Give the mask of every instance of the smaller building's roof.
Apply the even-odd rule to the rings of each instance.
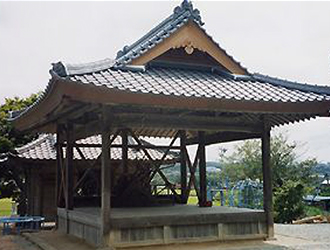
[[[55,146],[56,142],[56,136],[52,134],[42,134],[35,140],[21,147],[16,148],[17,154],[11,156],[22,159],[33,160],[56,160],[56,150]],[[101,147],[80,147],[81,151],[87,160],[96,160],[101,153]],[[143,151],[133,148],[128,148],[128,160],[149,160],[146,156]],[[76,143],[78,144],[101,145],[101,138],[100,134],[95,136],[92,136],[85,139],[78,140]],[[163,157],[164,151],[160,150],[152,149],[147,149],[147,150],[151,157],[155,160],[159,160]],[[121,148],[111,148],[111,160],[122,160],[122,152]],[[167,156],[165,160],[169,161],[177,159],[178,155],[174,152],[170,152]],[[76,149],[74,149],[74,159],[78,160],[82,160],[82,158]],[[137,145],[137,144],[132,137],[128,136],[128,145]],[[121,137],[119,136],[114,140],[113,145],[121,145]],[[144,145],[151,145],[151,144],[143,140],[141,140]]]
[[[326,201],[330,201],[330,196],[323,196],[315,195],[317,196],[311,195],[306,195],[308,196],[304,197],[304,200],[308,202],[317,202]]]

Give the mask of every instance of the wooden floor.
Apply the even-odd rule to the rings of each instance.
[[[156,216],[163,215],[167,216],[174,215],[180,215],[184,214],[191,215],[213,214],[226,213],[224,214],[235,213],[263,212],[263,210],[258,210],[254,209],[231,207],[223,206],[203,207],[199,207],[195,205],[174,205],[170,206],[145,207],[125,208],[111,208],[111,218],[128,218],[146,216]],[[74,211],[85,213],[91,215],[100,216],[100,207],[83,207],[81,208],[74,208]]]
[[[110,215],[112,223],[112,227],[124,228],[127,223],[132,227],[151,225],[182,224],[186,224],[205,223],[217,221],[226,222],[252,222],[257,220],[264,215],[263,210],[259,210],[244,208],[228,207],[224,206],[204,207],[199,207],[195,205],[176,205],[172,206],[147,207],[125,208],[113,208]],[[75,208],[73,212],[77,213],[79,217],[84,215],[89,217],[96,221],[100,218],[100,207],[84,207],[82,208]]]

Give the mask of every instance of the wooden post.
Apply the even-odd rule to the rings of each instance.
[[[109,238],[110,228],[110,219],[111,197],[111,177],[110,154],[110,129],[106,125],[106,115],[105,108],[103,108],[102,117],[103,121],[102,136],[102,153],[101,161],[102,159],[101,168],[101,245],[106,246]]]
[[[42,188],[41,184],[42,182],[40,174],[40,169],[39,167],[35,167],[32,171],[33,177],[31,184],[32,184],[32,189],[33,191],[32,196],[33,206],[32,215],[41,215],[41,210],[42,210],[41,206],[42,192]]]
[[[31,174],[31,168],[29,167],[27,167],[26,172],[26,187],[27,199],[27,214],[30,215],[32,214],[32,204],[33,200],[31,184],[32,177]]]
[[[199,131],[198,134],[200,151],[199,149],[199,165],[200,185],[200,195],[199,206],[204,207],[202,206],[206,206],[207,197],[207,193],[206,186],[207,185],[206,180],[206,165],[205,146],[205,132],[203,131]]]
[[[74,143],[73,138],[73,125],[70,123],[67,124],[66,137],[67,142],[66,153],[66,191],[65,189],[67,199],[66,200],[66,209],[68,210],[72,210],[74,206],[73,201],[73,147]]]
[[[181,203],[187,203],[187,198],[188,200],[187,193],[187,167],[186,162],[187,164],[186,155],[186,132],[182,130],[180,132],[180,157],[181,175]]]
[[[122,163],[123,171],[125,178],[127,178],[128,172],[128,132],[125,128],[123,131],[122,129]]]
[[[62,181],[62,165],[63,153],[61,144],[63,132],[62,128],[63,127],[58,125],[57,127],[56,140],[57,144],[56,145],[56,166],[57,164],[56,173],[56,179],[55,198],[55,205],[58,207],[63,207],[62,199],[61,199],[63,196],[61,192],[61,188],[60,186]],[[57,225],[57,220],[56,222],[56,227]]]
[[[272,171],[270,163],[270,126],[269,126],[267,121],[265,119],[264,123],[262,135],[262,159],[263,179],[263,183],[264,209],[266,217],[267,229],[267,235],[269,239],[273,238],[274,236],[274,227],[273,214],[272,191]]]

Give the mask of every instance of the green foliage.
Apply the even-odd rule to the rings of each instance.
[[[322,188],[321,186],[321,191],[320,195],[323,196],[330,196],[330,187],[328,186],[323,186]]]
[[[313,174],[313,169],[317,163],[315,159],[310,159],[299,161],[296,151],[298,147],[297,142],[290,143],[286,135],[280,134],[271,137],[271,165],[273,172],[274,201],[275,219],[276,222],[290,222],[303,214],[303,205],[302,207],[303,196],[307,190],[312,190],[318,178]],[[236,182],[243,179],[262,180],[262,163],[261,140],[248,140],[236,148],[234,153],[226,157],[224,149],[221,152],[221,163],[223,176],[228,176],[230,180]]]
[[[322,215],[329,216],[329,212],[326,211],[319,207],[309,205],[305,205],[304,208],[304,215],[305,217],[309,217],[313,216]]]
[[[279,188],[276,188],[275,194],[274,205],[274,221],[278,223],[292,223],[292,221],[304,215],[304,205],[303,201],[304,189],[303,185],[298,182],[290,181],[289,180]]]
[[[8,121],[9,115],[11,111],[18,111],[26,108],[31,105],[37,100],[38,94],[34,94],[29,97],[25,98],[6,98],[5,103],[0,106],[0,154],[5,154],[9,152],[14,152],[14,149],[27,143],[35,137],[29,134],[25,134],[21,133],[13,128],[12,124]],[[15,171],[4,166],[0,166],[0,198],[7,197],[12,197],[19,192],[19,187],[22,181],[21,175]]]
[[[278,187],[282,186],[284,182],[291,180],[296,181],[300,181],[307,187],[313,185],[316,180],[313,176],[313,168],[317,163],[315,159],[309,159],[302,161],[297,160],[298,157],[296,153],[297,143],[289,143],[287,136],[280,134],[272,137],[271,140],[271,165],[273,172],[273,183],[274,187]],[[227,156],[223,153],[221,158],[222,174],[229,177],[229,179],[236,182],[237,181],[249,178],[253,180],[262,180],[262,171],[261,140],[246,140],[243,144],[239,145],[231,155]]]
[[[6,98],[4,104],[0,106],[0,153],[6,153],[10,151],[13,151],[15,147],[21,146],[32,140],[31,135],[24,134],[20,133],[12,127],[11,123],[8,120],[10,111],[17,111],[22,110],[33,104],[36,100],[39,94],[33,94],[29,97],[25,98],[17,98],[19,97],[11,98]]]

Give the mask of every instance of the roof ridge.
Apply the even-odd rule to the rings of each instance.
[[[165,19],[153,28],[146,34],[139,39],[131,45],[127,45],[117,52],[116,62],[116,66],[120,66],[124,65],[128,63],[133,59],[147,51],[143,47],[148,45],[143,43],[151,43],[154,45],[150,47],[152,47],[160,42],[170,34],[175,32],[179,28],[185,23],[189,20],[195,21],[200,27],[204,25],[201,18],[200,13],[198,9],[194,9],[192,2],[187,0],[184,0],[180,5],[175,7],[172,14]],[[155,39],[154,37],[158,33],[164,33],[161,35],[157,35]],[[181,21],[182,25],[178,25]],[[129,57],[128,54],[133,54]],[[150,41],[155,40],[157,41]]]
[[[105,58],[105,59],[87,63],[66,64],[60,61],[52,64],[52,68],[51,71],[56,73],[58,76],[62,77],[66,77],[72,75],[78,75],[92,73],[104,70],[111,68],[114,64],[114,60],[109,58]]]
[[[251,75],[254,79],[265,82],[267,82],[274,85],[284,87],[286,88],[298,90],[306,92],[311,92],[323,95],[330,95],[330,87],[326,86],[314,85],[305,83],[301,83],[279,78],[261,74],[259,73],[255,73]]]

